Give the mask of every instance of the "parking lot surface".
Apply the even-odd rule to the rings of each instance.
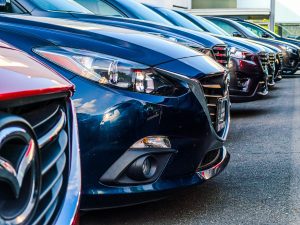
[[[183,224],[187,225],[194,224],[216,224],[220,225],[251,224],[281,224],[300,224],[300,74],[280,81],[267,97],[257,101],[232,105],[232,120],[231,129],[226,147],[231,152],[231,160],[226,170],[219,176],[201,186],[182,191],[170,198],[157,202],[126,208],[93,212],[81,216],[81,225],[112,224],[131,224],[136,225],[147,224]]]

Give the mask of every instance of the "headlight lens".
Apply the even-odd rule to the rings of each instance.
[[[290,53],[290,54],[298,52],[297,51],[297,50],[289,46],[285,45],[279,45],[279,46],[282,51]]]
[[[248,52],[237,49],[234,47],[233,46],[230,50],[230,55],[232,58],[243,59],[247,60],[251,60],[251,57],[254,55]]]
[[[158,74],[150,68],[144,65],[126,60],[98,53],[83,50],[61,47],[43,47],[39,48],[35,48],[34,51],[41,56],[54,63],[76,74],[101,84],[142,93],[154,94],[171,95],[175,88],[172,82],[166,79]]]
[[[297,50],[292,48],[288,46],[287,45],[286,51],[292,54],[292,53],[296,53],[297,51]]]
[[[212,57],[212,58],[214,57],[212,53],[211,49],[207,48],[200,44],[189,40],[187,39],[182,38],[175,36],[158,33],[154,33],[150,32],[149,34],[155,35],[176,43],[180,44],[193,49],[199,52]]]

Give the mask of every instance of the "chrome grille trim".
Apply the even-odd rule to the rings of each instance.
[[[37,138],[37,140],[41,157],[41,191],[36,213],[31,224],[36,225],[46,225],[54,221],[56,215],[59,210],[60,203],[66,195],[65,185],[68,181],[67,173],[69,168],[67,165],[69,162],[69,126],[67,118],[68,106],[64,104],[65,100],[53,100],[41,105],[36,104],[33,106],[27,107],[29,108],[23,115],[34,128]]]
[[[226,45],[217,45],[212,48],[214,56],[217,62],[221,64],[223,66],[227,68],[228,66],[229,60],[229,56],[228,49]]]
[[[38,144],[40,149],[47,145],[50,142],[56,137],[63,128],[66,121],[66,116],[65,114],[61,109],[60,114],[61,112],[60,118],[56,125],[44,135],[38,139]]]
[[[229,75],[227,72],[216,75],[207,76],[205,77],[200,79],[199,81],[202,86],[206,100],[207,105],[211,119],[213,125],[217,132],[217,104],[219,100],[220,99],[228,97],[228,90],[223,90],[226,89],[226,88],[224,84],[226,80]]]
[[[36,124],[33,125],[34,130],[35,129],[46,123],[50,120],[58,113],[60,109],[59,105],[58,104],[53,112],[50,112],[50,115],[46,117],[46,118],[41,121],[40,121]]]
[[[64,170],[66,162],[66,157],[64,153],[59,159],[56,164],[54,168],[53,166],[53,171],[45,177],[43,181],[45,182],[43,183],[40,198],[41,201],[45,196],[52,188],[56,182],[60,179],[62,179],[62,174]]]
[[[196,98],[203,109],[209,122],[210,129],[211,131],[219,141],[224,142],[226,139],[228,135],[230,124],[230,107],[227,107],[226,112],[226,126],[223,133],[220,135],[217,133],[212,123],[208,108],[204,94],[203,88],[198,79],[196,79],[190,78],[180,74],[175,73],[158,68],[155,69],[159,71],[162,73],[167,76],[170,76],[179,80],[186,82],[189,86],[190,89]],[[218,145],[214,145],[216,146],[212,146],[212,148],[218,148]],[[229,99],[229,94],[228,96],[228,101]]]
[[[59,180],[54,186],[51,190],[51,192],[49,196],[51,195],[50,199],[51,198],[49,203],[44,205],[46,206],[40,212],[38,209],[37,215],[39,215],[36,219],[36,220],[31,224],[36,225],[43,221],[42,220],[46,213],[51,210],[51,206],[54,206],[52,205],[57,204],[57,198],[61,189],[63,182]],[[44,198],[41,202],[43,203],[46,199]],[[51,220],[51,216],[49,216],[50,218]],[[55,211],[54,209],[53,213]],[[54,207],[56,208],[55,205]],[[43,222],[42,224],[44,224]]]
[[[271,65],[275,65],[276,59],[276,57],[275,53],[269,53],[269,61]]]
[[[268,74],[268,70],[269,58],[269,54],[264,52],[261,52],[258,54],[259,58],[263,71],[267,74]]]
[[[61,156],[64,152],[67,146],[68,137],[67,136],[66,132],[63,130],[60,134],[57,140],[57,141],[47,148],[43,149],[43,154],[47,160],[45,159],[44,158],[41,165],[42,175],[45,175],[49,170],[53,166],[54,166],[57,161]],[[53,156],[55,157],[51,157],[51,155]]]

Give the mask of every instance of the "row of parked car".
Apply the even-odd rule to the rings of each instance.
[[[171,194],[174,190],[200,184],[219,174],[228,164],[230,156],[224,145],[229,130],[231,102],[251,101],[268,94],[269,88],[282,78],[282,74],[292,75],[298,70],[300,41],[283,38],[255,24],[240,20],[215,17],[196,17],[186,12],[140,4],[132,0],[0,0],[0,154],[0,224],[78,224],[79,199],[81,210],[99,209],[131,205],[161,199]]]

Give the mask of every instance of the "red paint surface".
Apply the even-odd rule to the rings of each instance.
[[[55,93],[64,92],[74,91],[74,86],[65,79],[49,68],[31,57],[25,53],[21,51],[14,49],[11,45],[9,49],[7,44],[0,41],[0,101],[32,96],[39,95],[51,94]]]

